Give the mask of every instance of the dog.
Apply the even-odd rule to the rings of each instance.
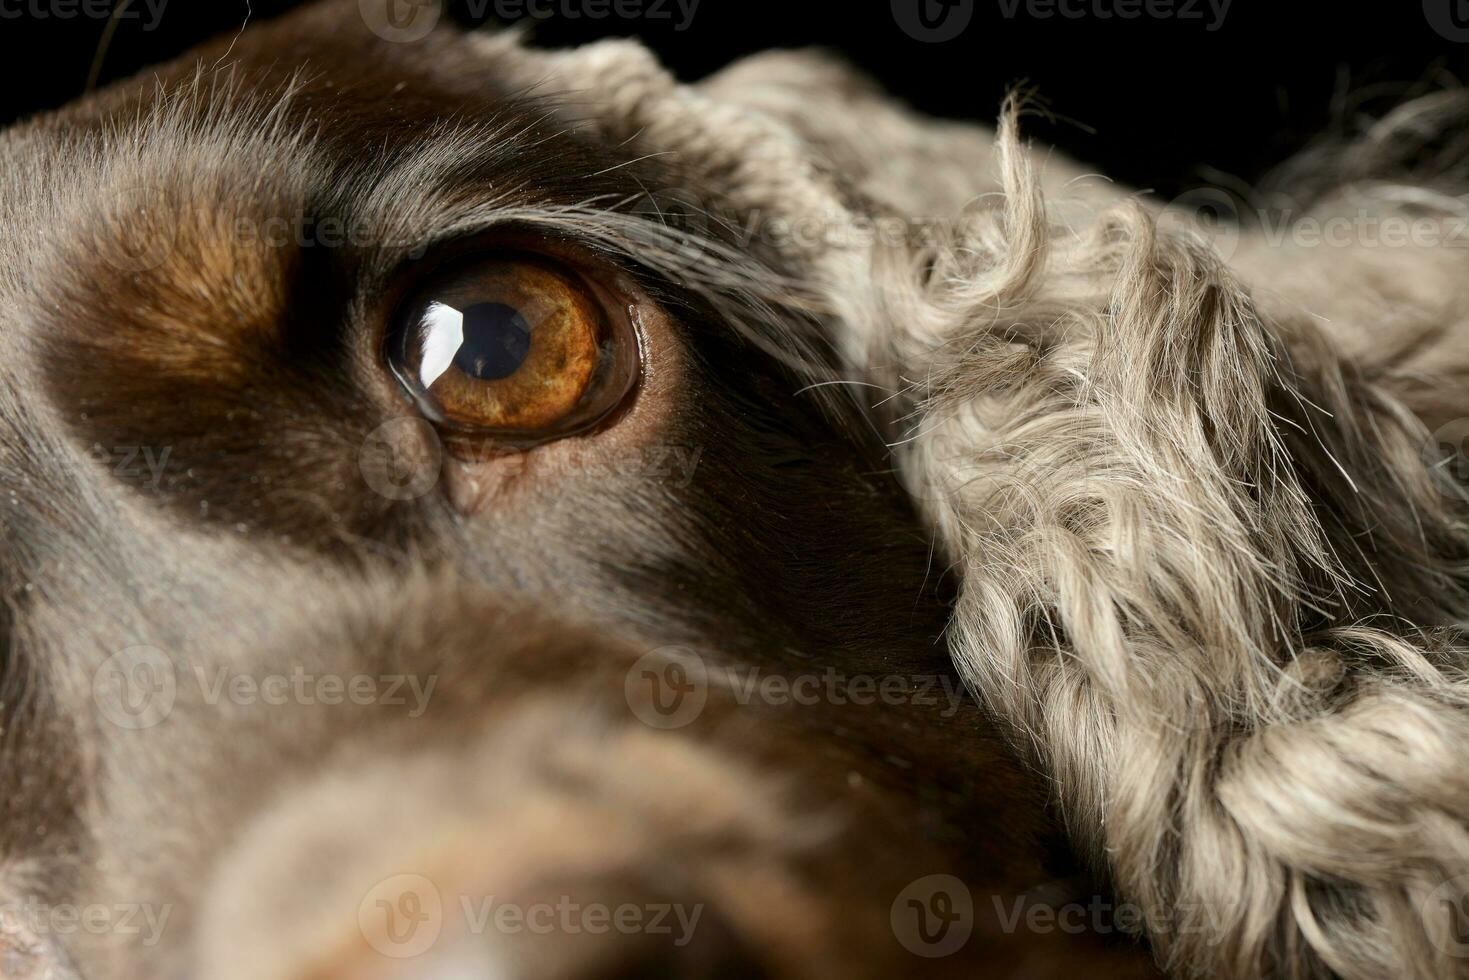
[[[635,41],[541,52],[517,34],[417,28],[368,4],[323,0],[5,133],[0,548],[0,967],[7,977],[170,978],[733,976],[1450,976],[1464,973],[1454,928],[1467,872],[1463,653],[1452,632],[1465,611],[1465,496],[1433,437],[1460,418],[1461,256],[1438,242],[1327,261],[1248,229],[1226,249],[1168,210],[1021,141],[1017,100],[995,130],[920,119],[829,58],[804,52],[753,56],[698,84],[679,84]],[[1458,103],[1445,96],[1307,161],[1316,215],[1363,196],[1441,230],[1452,218],[1453,145],[1393,157],[1384,133],[1452,133]]]
[[[264,25],[6,134],[8,224],[35,261],[8,278],[25,309],[6,330],[5,428],[4,896],[7,977],[770,976],[894,976],[932,964],[955,975],[1060,975],[1080,962],[1108,977],[1153,975],[1132,938],[1006,927],[1001,917],[1099,894],[1066,853],[1042,783],[963,689],[942,643],[947,589],[880,437],[851,400],[829,397],[817,322],[712,226],[704,240],[664,220],[674,194],[703,193],[699,179],[595,131],[580,96],[536,81],[448,26],[413,44],[380,38],[353,4],[328,3]],[[514,359],[502,328],[539,338],[508,367],[464,362],[428,384],[412,306],[462,300],[490,356]]]

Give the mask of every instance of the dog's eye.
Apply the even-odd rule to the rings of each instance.
[[[637,343],[623,312],[610,308],[579,274],[536,257],[497,256],[462,264],[420,289],[402,306],[386,350],[392,369],[428,419],[452,430],[528,442],[568,435],[600,421],[626,397],[637,369]]]

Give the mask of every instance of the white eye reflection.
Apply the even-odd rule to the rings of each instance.
[[[457,353],[464,344],[464,312],[435,300],[425,309],[419,330],[422,337],[421,360],[419,382],[425,390],[430,388],[441,375],[453,365]]]

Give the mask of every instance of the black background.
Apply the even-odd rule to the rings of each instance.
[[[897,25],[891,0],[701,0],[687,29],[678,31],[676,7],[668,0],[669,19],[537,18],[537,35],[544,44],[567,44],[609,35],[641,35],[682,77],[695,78],[747,52],[773,46],[819,45],[841,52],[914,105],[939,115],[991,120],[1006,89],[1023,80],[1037,86],[1057,118],[1052,122],[1031,121],[1030,130],[1128,183],[1172,193],[1219,173],[1252,179],[1321,130],[1348,125],[1415,91],[1455,82],[1469,71],[1469,41],[1450,38],[1450,5],[1469,10],[1466,0],[1384,0],[1332,3],[1303,0],[1233,0],[1218,28],[1207,0],[1197,0],[1198,17],[1101,18],[1093,9],[1112,9],[1118,0],[1063,0],[1084,16],[1037,16],[1046,0],[1020,0],[1013,17],[1005,13],[1015,0],[973,0],[970,24],[955,40],[917,41]],[[78,0],[0,0],[0,123],[63,103],[82,93],[107,22],[88,18],[37,17],[30,10]],[[238,30],[246,15],[247,0],[170,0],[153,31],[143,0],[132,0],[139,18],[119,21],[100,75],[104,83],[180,53],[201,39]],[[289,0],[251,0],[254,18],[265,18],[297,5]],[[451,9],[462,20],[486,1],[452,0]],[[549,0],[579,8],[581,0]],[[1172,0],[1176,11],[1194,0]]]

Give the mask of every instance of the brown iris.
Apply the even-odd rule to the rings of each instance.
[[[613,326],[603,304],[576,273],[533,257],[488,257],[460,265],[418,291],[403,307],[396,335],[390,339],[388,355],[394,371],[428,418],[449,428],[525,440],[563,435],[597,421],[627,392],[628,361],[636,362],[635,344]]]

